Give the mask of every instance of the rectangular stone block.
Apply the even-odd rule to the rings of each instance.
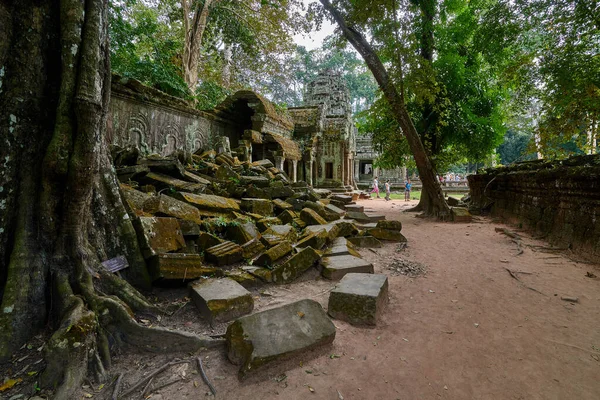
[[[282,238],[291,242],[295,242],[297,239],[297,232],[292,225],[272,225],[262,234],[267,235],[273,235],[278,236]]]
[[[242,245],[242,255],[245,260],[249,260],[253,258],[265,250],[265,245],[261,241],[259,237],[257,237],[246,243]]]
[[[229,241],[224,241],[224,242],[212,247],[206,249],[205,256],[207,261],[215,263],[220,266],[231,264],[238,262],[242,260],[242,250],[241,246]]]
[[[326,279],[336,280],[340,279],[345,275],[349,273],[374,273],[374,268],[372,264],[358,257],[351,255],[337,255],[339,256],[324,257],[321,259],[320,264],[322,268],[322,274]]]
[[[282,242],[266,251],[262,254],[255,260],[253,264],[260,267],[268,267],[273,266],[275,262],[281,259],[286,256],[292,252],[292,247],[290,242],[284,239]]]
[[[404,236],[400,231],[387,229],[377,228],[371,228],[366,230],[368,234],[380,240],[385,240],[402,242],[406,242],[408,240]]]
[[[336,328],[318,302],[306,299],[300,301],[239,318],[227,328],[226,339],[229,360],[233,363],[240,366],[239,375],[243,377],[258,368],[331,343],[335,340]]]
[[[206,279],[195,282],[190,285],[190,295],[202,315],[211,322],[226,322],[247,314],[251,313],[254,307],[254,302],[251,293],[234,280],[227,278],[221,279]]]
[[[345,210],[348,212],[364,212],[364,206],[356,204],[348,204],[346,205],[345,206]]]
[[[206,186],[202,184],[194,183],[185,181],[171,177],[171,176],[155,172],[150,172],[142,178],[140,178],[140,182],[144,184],[149,184],[154,186],[159,190],[172,188],[176,190],[181,192],[198,193],[203,192]]]
[[[133,222],[137,232],[142,252],[145,258],[151,257],[161,253],[173,252],[181,249],[186,246],[185,240],[181,232],[179,222],[176,218],[148,217],[141,217]]]
[[[294,255],[284,263],[277,266],[272,270],[272,278],[273,282],[280,284],[290,283],[315,264],[320,258],[320,256],[317,251],[310,247],[306,247]]]
[[[185,193],[177,193],[173,196],[178,199],[186,202],[197,208],[203,216],[219,217],[220,216],[229,216],[230,213],[234,211],[239,212],[240,208],[238,204],[235,200],[229,198],[213,195]]]
[[[328,304],[328,314],[334,318],[348,322],[354,325],[376,325],[381,316],[388,301],[388,278],[384,275],[376,274],[354,273],[348,273],[342,279],[330,293]]]
[[[266,217],[272,216],[273,212],[273,205],[272,201],[267,199],[253,198],[241,198],[241,206],[242,210],[256,214],[262,215]]]
[[[149,272],[153,281],[162,279],[167,280],[173,280],[184,281],[197,279],[203,276],[214,276],[218,277],[223,275],[223,271],[217,268],[202,265],[202,258],[197,254],[175,253],[168,253],[166,254],[159,254],[149,259],[148,264]]]
[[[308,225],[323,225],[327,224],[327,221],[323,218],[315,211],[309,208],[305,208],[300,211],[300,219],[306,223]]]
[[[198,209],[187,203],[165,195],[151,196],[143,205],[143,210],[151,214],[158,216],[174,217],[179,219],[191,221],[197,224],[202,224],[202,216]]]
[[[372,236],[368,235],[364,235],[366,236],[359,236],[349,237],[347,238],[350,242],[358,247],[367,248],[381,248],[382,246],[381,242],[377,239]]]
[[[325,255],[328,257],[342,255],[350,255],[361,258],[360,253],[356,249],[353,244],[343,237],[335,238],[331,246],[326,250]]]
[[[321,230],[316,232],[310,232],[299,241],[296,245],[297,248],[304,248],[309,246],[313,248],[318,250],[322,248],[326,244],[329,237],[327,230]]]

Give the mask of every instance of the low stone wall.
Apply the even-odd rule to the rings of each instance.
[[[231,122],[217,116],[210,112],[200,111],[190,107],[185,101],[168,95],[155,89],[145,86],[134,80],[113,76],[109,113],[107,121],[107,137],[110,143],[122,147],[137,147],[142,155],[146,155],[154,153],[166,156],[176,151],[193,152],[201,148],[206,149],[214,147],[218,137],[223,136],[230,136],[236,127]]]
[[[600,224],[597,220],[600,216],[600,155],[580,156],[561,161],[546,161],[540,160],[487,170],[482,173],[468,176],[471,198],[470,209],[474,212],[484,210],[510,223],[519,224],[534,231],[534,233],[543,236],[551,243],[560,247],[568,247],[585,258],[595,261],[600,261]]]

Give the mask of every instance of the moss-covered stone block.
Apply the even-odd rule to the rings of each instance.
[[[367,248],[381,248],[382,244],[379,240],[370,235],[366,235],[362,236],[353,236],[347,238],[351,243],[358,247]]]
[[[247,314],[251,313],[254,307],[254,302],[251,293],[233,279],[225,278],[221,279],[205,279],[194,282],[190,286],[190,295],[201,314],[211,322],[226,322]]]
[[[242,248],[237,244],[229,241],[225,241],[217,245],[206,249],[205,253],[205,257],[207,261],[215,263],[220,266],[231,264],[238,262],[242,260]]]
[[[301,239],[296,245],[297,248],[311,247],[318,250],[324,247],[328,240],[329,236],[327,230],[323,229],[315,232],[310,232]]]
[[[300,219],[306,223],[308,225],[323,225],[327,224],[327,221],[323,218],[315,211],[309,208],[303,208],[300,212]]]
[[[320,262],[320,265],[322,269],[322,274],[326,279],[337,280],[349,273],[374,273],[374,268],[372,264],[362,259],[362,258],[351,255],[337,255],[335,256],[331,256],[323,257]]]
[[[312,300],[306,299],[300,301],[239,318],[228,327],[226,334],[226,341],[229,361],[240,366],[239,375],[243,377],[265,365],[274,363],[325,345],[332,343],[337,330],[319,303]]]
[[[378,220],[376,227],[378,228],[391,230],[400,231],[402,230],[402,224],[400,221],[394,220],[380,220],[379,222]]]
[[[334,318],[346,321],[354,325],[376,325],[381,316],[388,301],[388,280],[385,275],[357,273],[351,273],[344,276],[342,279],[331,292],[328,303],[328,314]]]
[[[184,281],[196,279],[205,276],[223,276],[223,271],[217,268],[206,266],[202,264],[202,257],[197,254],[175,253],[168,253],[166,254],[159,254],[150,258],[148,262],[148,267],[152,281],[163,280],[171,280]]]
[[[249,260],[253,258],[265,250],[265,245],[261,241],[260,237],[257,237],[246,243],[242,245],[242,256],[245,260]]]
[[[185,202],[176,199],[165,195],[151,196],[143,205],[143,210],[156,216],[161,216],[172,217],[193,222],[197,224],[202,224],[202,216],[198,209]]]
[[[380,240],[396,241],[401,242],[407,242],[406,238],[400,231],[387,229],[377,228],[371,228],[367,229],[367,233],[372,236]]]
[[[272,216],[273,212],[273,204],[271,200],[264,199],[258,198],[241,198],[241,206],[242,210],[252,213],[261,215],[267,217]]]
[[[290,283],[296,279],[303,273],[314,265],[320,258],[319,253],[314,249],[310,247],[306,247],[291,257],[284,263],[273,268],[272,273],[272,280],[274,283],[281,284]]]
[[[158,254],[172,252],[182,249],[186,246],[185,240],[181,232],[179,222],[176,218],[147,217],[141,217],[134,221],[134,225],[138,234],[141,249],[145,258],[149,258]]]
[[[240,212],[240,205],[235,200],[228,198],[214,195],[185,193],[177,193],[173,195],[178,199],[186,202],[197,208],[203,216],[219,217],[220,216],[229,216],[233,211]]]
[[[292,245],[288,240],[284,240],[277,245],[269,249],[263,253],[254,261],[254,265],[259,266],[272,266],[276,262],[286,256],[292,252]]]

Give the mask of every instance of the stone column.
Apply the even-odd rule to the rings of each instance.
[[[406,181],[407,177],[407,168],[408,167],[404,166],[402,168],[402,174],[401,172],[402,177],[401,178],[403,182]]]
[[[309,186],[313,186],[313,179],[312,181],[313,173],[313,162],[312,157],[310,160],[309,158],[308,165],[305,161],[305,170],[307,171],[306,176],[307,174],[307,182]]]
[[[275,161],[275,167],[284,172],[283,170],[285,159],[284,157],[280,156],[276,156],[274,157]]]
[[[360,175],[359,167],[360,161],[356,159],[354,161],[354,175],[355,183],[358,183],[359,181],[359,173]]]
[[[296,160],[292,160],[292,182],[297,182],[297,165],[298,161]]]

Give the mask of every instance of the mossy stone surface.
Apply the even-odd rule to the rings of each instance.
[[[351,273],[344,276],[335,288],[331,291],[328,304],[328,314],[334,318],[346,321],[354,325],[376,325],[388,301],[388,280],[385,275],[357,273]]]
[[[336,256],[323,257],[320,262],[322,269],[322,274],[325,278],[333,280],[340,279],[349,273],[374,273],[374,268],[372,264],[358,257],[351,255],[340,255]]]
[[[323,218],[315,211],[309,208],[303,208],[300,212],[300,219],[306,223],[308,225],[323,225],[327,224],[327,221]]]
[[[367,229],[367,233],[372,236],[380,240],[396,241],[401,242],[407,242],[406,238],[400,231],[387,229],[377,228],[371,228]]]
[[[233,279],[227,278],[221,279],[206,279],[195,282],[190,285],[190,295],[199,310],[203,316],[212,322],[226,322],[247,314],[253,311],[254,303],[251,293]]]
[[[243,377],[265,365],[273,363],[307,351],[332,343],[335,338],[336,328],[319,303],[313,300],[305,299],[286,305],[239,318],[228,327],[226,334],[226,341],[229,361],[240,366],[239,375]]]
[[[320,258],[319,253],[314,249],[310,247],[306,247],[294,255],[284,263],[275,267],[272,271],[272,279],[274,283],[281,284],[289,283],[295,280],[303,273],[315,264]]]

